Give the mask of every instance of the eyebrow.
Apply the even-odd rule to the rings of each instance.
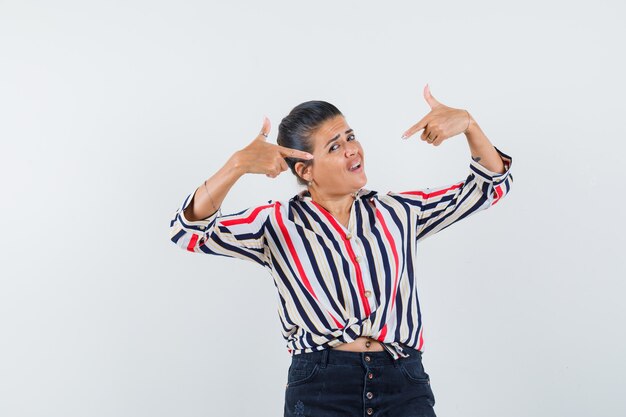
[[[337,134],[337,135],[328,141],[325,146],[326,147],[332,142],[338,139],[339,139],[340,135],[341,134]],[[345,132],[346,135],[354,131],[352,130],[354,129],[350,129],[346,131]]]

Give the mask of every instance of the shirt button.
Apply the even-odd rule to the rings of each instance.
[[[373,393],[371,392],[367,392],[366,396],[368,399],[372,399],[373,397]]]
[[[370,297],[372,294],[373,293],[369,290],[366,290],[364,293],[364,294],[366,297]]]
[[[371,361],[371,357],[367,355],[364,357],[364,358],[366,362],[370,362]]]
[[[367,412],[368,415],[372,415],[373,413],[373,409],[371,408],[367,408],[366,412]]]
[[[200,226],[200,228],[199,226],[200,230],[205,230],[205,226]]]
[[[373,379],[373,373],[369,372],[367,376],[369,380]]]
[[[346,239],[351,239],[352,238],[352,234],[351,233],[347,233],[349,234],[346,234]]]
[[[361,256],[357,255],[355,258],[357,262],[361,262],[362,258]]]

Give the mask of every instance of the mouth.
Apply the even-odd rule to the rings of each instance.
[[[356,161],[349,166],[348,169],[351,172],[361,172],[363,169],[363,161],[360,159]]]

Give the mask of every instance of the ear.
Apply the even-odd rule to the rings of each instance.
[[[312,179],[312,168],[311,164],[307,165],[303,162],[295,162],[297,163],[293,166],[297,174],[302,178],[307,181],[311,181]]]

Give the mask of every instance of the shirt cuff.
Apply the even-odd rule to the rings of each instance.
[[[207,229],[221,214],[221,210],[219,209],[215,212],[207,217],[206,218],[194,221],[190,221],[186,218],[184,214],[184,210],[188,207],[191,202],[194,195],[197,190],[188,195],[185,199],[182,205],[178,211],[179,220],[182,226],[186,229],[192,230],[203,231]]]
[[[510,171],[512,163],[512,158],[502,152],[496,147],[494,146],[496,150],[504,163],[505,173],[499,173],[491,171],[472,158],[470,162],[470,167],[472,171],[476,174],[477,178],[481,179],[484,181],[492,183],[495,185],[502,183],[510,175]]]

